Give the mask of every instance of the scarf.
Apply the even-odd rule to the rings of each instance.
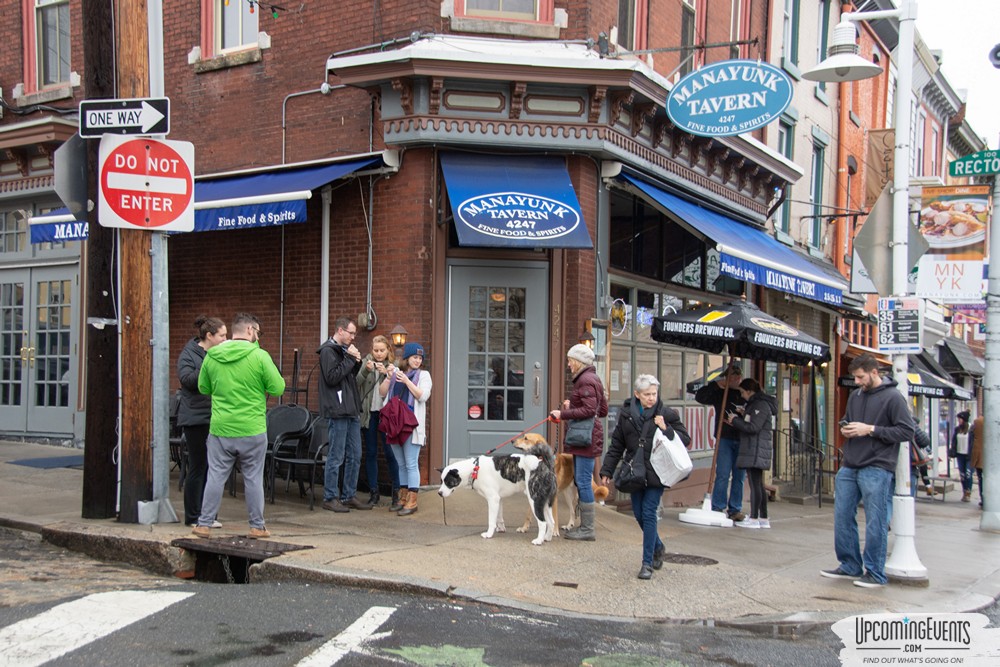
[[[397,382],[394,374],[391,380],[387,398],[396,397],[403,401],[412,411],[414,406],[414,398],[407,385],[401,382]],[[405,374],[415,386],[418,382],[420,369],[414,369]]]

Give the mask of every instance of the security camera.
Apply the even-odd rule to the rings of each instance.
[[[990,62],[992,63],[994,67],[1000,69],[1000,44],[998,44],[992,48],[989,55]]]

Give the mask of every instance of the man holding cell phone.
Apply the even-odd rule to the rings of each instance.
[[[716,420],[722,419],[721,437],[717,443],[716,474],[711,497],[711,507],[713,511],[723,512],[735,522],[743,521],[746,517],[742,510],[744,488],[745,470],[736,466],[736,459],[739,453],[740,433],[725,421],[728,414],[733,414],[735,419],[739,417],[744,403],[739,391],[739,385],[743,378],[741,366],[733,362],[716,380],[707,383],[696,392],[695,399],[698,403],[715,407]],[[723,407],[723,395],[727,398]],[[729,386],[727,393],[726,388],[727,382]],[[715,428],[719,428],[717,420]]]
[[[830,578],[851,579],[856,586],[868,588],[882,587],[888,583],[885,571],[888,535],[888,517],[895,482],[894,476],[900,443],[907,443],[913,438],[915,425],[905,399],[897,389],[897,382],[891,377],[884,378],[879,374],[877,361],[871,355],[862,355],[851,362],[848,369],[858,386],[849,396],[845,414],[839,423],[841,432],[847,439],[842,450],[842,463],[835,480],[834,528],[835,550],[840,565],[835,569],[821,571],[821,575]],[[862,554],[857,525],[858,502],[863,502],[865,513],[865,546]]]

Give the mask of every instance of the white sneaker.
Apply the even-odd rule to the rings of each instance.
[[[758,519],[759,528],[764,529],[768,529],[771,527],[769,521],[769,519],[763,518],[762,519]]]
[[[757,529],[761,527],[758,520],[750,518],[746,518],[741,521],[735,522],[735,526],[746,528]]]
[[[213,529],[220,529],[224,526],[219,522],[220,521],[214,520],[210,527]]]

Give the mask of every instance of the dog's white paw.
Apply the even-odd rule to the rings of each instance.
[[[532,544],[536,546],[540,546],[545,542],[544,538],[542,538],[538,539],[532,540]]]
[[[565,531],[569,531],[575,527],[575,523],[573,521],[562,526],[561,529]]]
[[[489,531],[488,531],[481,533],[481,537],[485,539],[490,539],[493,537],[493,533]]]
[[[522,526],[523,527],[518,527],[516,530],[517,533],[523,533],[527,532],[528,529]]]

